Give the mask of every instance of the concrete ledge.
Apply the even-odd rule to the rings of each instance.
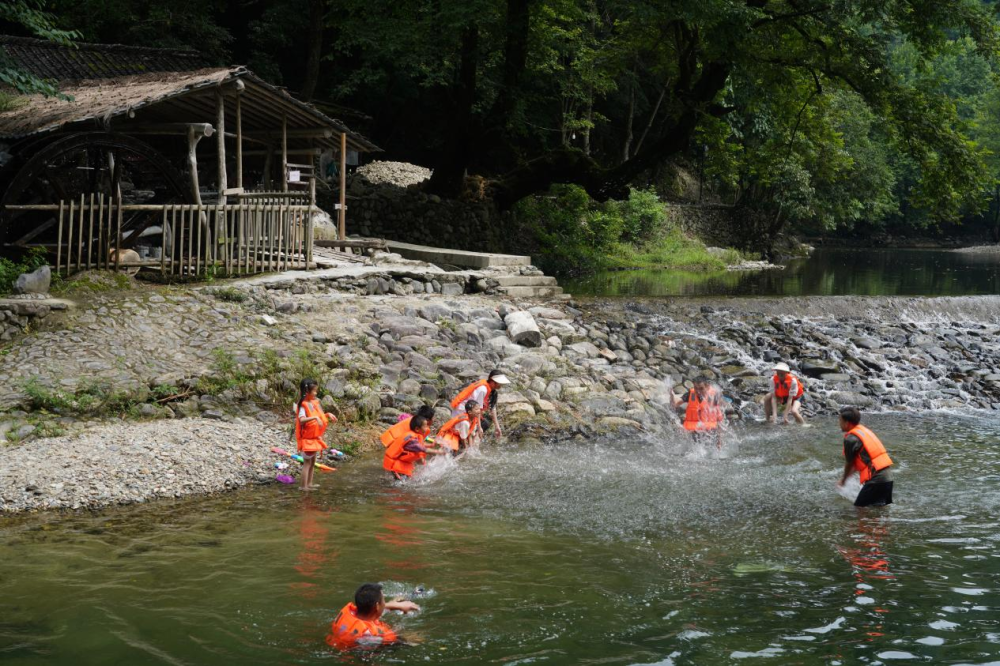
[[[398,253],[406,258],[419,260],[435,264],[445,264],[478,269],[482,269],[499,266],[527,266],[531,264],[531,258],[526,256],[486,253],[431,247],[411,244],[394,241],[387,241],[389,250]]]

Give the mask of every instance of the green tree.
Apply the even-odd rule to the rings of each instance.
[[[79,33],[73,30],[59,29],[54,15],[47,12],[43,0],[8,0],[0,4],[0,26],[7,30],[24,31],[32,36],[68,46],[72,46],[72,41],[79,37]],[[6,87],[15,93],[24,95],[40,93],[51,97],[59,94],[55,82],[42,79],[18,67],[0,49],[0,87]],[[0,109],[13,103],[13,95],[0,92]]]

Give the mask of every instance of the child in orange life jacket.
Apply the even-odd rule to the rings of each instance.
[[[806,425],[800,410],[802,400],[804,393],[804,388],[801,381],[792,374],[788,365],[783,362],[775,364],[774,370],[775,374],[772,377],[772,389],[765,401],[765,416],[771,423],[775,423],[780,403],[785,406],[783,423],[787,424],[791,415],[799,425]]]
[[[839,425],[844,434],[843,452],[845,460],[843,474],[836,486],[842,487],[852,472],[858,471],[862,488],[855,501],[855,506],[882,506],[892,503],[893,480],[891,467],[893,463],[880,440],[871,430],[860,424],[861,417],[859,409],[853,407],[845,407],[839,411]]]
[[[406,417],[403,418],[380,435],[381,444],[386,448],[390,446],[397,437],[403,436],[411,430],[411,421],[413,417],[409,415],[402,415]],[[425,404],[419,407],[415,415],[423,417],[426,421],[425,428],[427,432],[424,434],[429,434],[432,423],[435,416],[435,411],[433,407]]]
[[[437,444],[446,448],[456,455],[470,447],[477,445],[479,437],[478,430],[482,409],[476,401],[469,399],[464,402],[465,413],[456,416],[447,422],[438,432],[435,438]]]
[[[419,611],[420,607],[413,602],[397,599],[386,603],[381,584],[365,583],[354,594],[354,602],[345,605],[331,625],[331,632],[326,638],[327,645],[343,650],[349,650],[355,648],[374,648],[400,641],[400,637],[386,624],[380,618],[385,610],[396,610],[406,613]]]
[[[329,423],[337,422],[335,415],[323,411],[317,396],[318,390],[318,383],[312,379],[303,379],[300,384],[300,398],[296,406],[295,415],[295,431],[297,447],[303,458],[302,490],[311,490],[319,487],[313,483],[314,467],[317,455],[327,447],[323,437]]]
[[[712,385],[706,377],[700,376],[693,381],[693,385],[688,394],[686,404],[675,394],[671,393],[672,403],[674,408],[684,412],[683,428],[692,433],[693,440],[698,441],[707,437],[713,437],[716,441],[717,447],[721,449],[722,443],[722,431],[721,426],[725,419],[725,412],[722,402],[722,396],[720,391]]]
[[[439,447],[424,447],[424,441],[430,430],[431,422],[422,416],[418,415],[411,418],[409,424],[409,430],[396,437],[386,449],[383,459],[383,468],[393,474],[398,481],[404,476],[408,477],[412,476],[415,462],[424,460],[427,454],[439,454],[445,451]]]

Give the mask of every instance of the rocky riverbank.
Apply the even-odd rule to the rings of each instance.
[[[425,402],[437,405],[441,422],[448,416],[447,402],[463,386],[499,366],[514,380],[498,403],[509,441],[579,438],[620,429],[651,429],[670,423],[667,390],[684,391],[698,374],[711,376],[734,401],[734,416],[758,417],[773,362],[785,359],[807,382],[809,414],[829,414],[846,403],[880,409],[1000,409],[1000,298],[904,299],[855,298],[664,300],[635,303],[596,300],[573,304],[527,302],[477,294],[405,293],[368,295],[364,283],[304,277],[193,288],[138,287],[124,292],[88,294],[2,349],[4,363],[0,371],[0,450],[0,466],[9,471],[0,490],[3,512],[54,507],[91,507],[224,489],[274,479],[272,446],[287,444],[288,416],[299,378],[312,375],[321,382],[324,404],[342,418],[330,435],[333,446],[355,452],[373,444],[374,433]]]

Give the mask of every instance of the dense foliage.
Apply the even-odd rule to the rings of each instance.
[[[342,104],[368,114],[346,116],[396,157],[434,166],[431,189],[446,196],[461,193],[467,172],[483,173],[496,179],[493,194],[503,208],[558,183],[576,183],[597,200],[627,199],[629,187],[646,185],[657,167],[672,161],[704,172],[712,197],[751,209],[746,237],[771,238],[791,224],[809,231],[903,223],[921,227],[965,218],[1000,226],[1000,97],[996,76],[998,33],[993,3],[980,0],[399,0],[47,0],[16,0],[0,5],[0,28],[62,41],[70,39],[198,48],[219,62],[245,62],[262,75],[320,103]],[[52,83],[25,80],[0,63],[0,78],[23,93]]]

